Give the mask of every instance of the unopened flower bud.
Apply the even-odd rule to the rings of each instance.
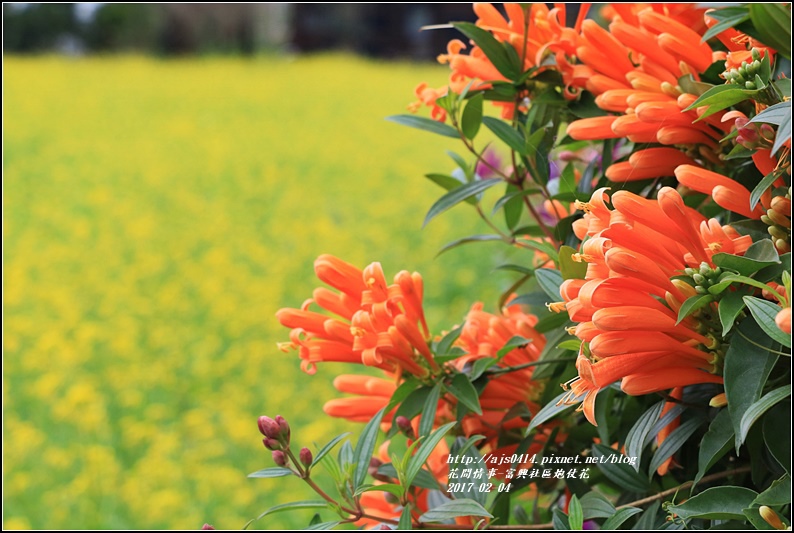
[[[277,439],[279,435],[280,431],[279,426],[277,422],[271,418],[266,416],[260,416],[258,420],[258,426],[261,433],[265,436],[271,439]]]
[[[214,526],[211,525],[207,523],[205,523],[202,527],[201,529],[204,530],[215,530]]]
[[[776,512],[768,506],[761,505],[758,510],[761,516],[769,525],[778,530],[784,530],[788,529],[783,523],[780,519]]]
[[[756,48],[753,48],[751,51],[751,55],[754,60],[760,60],[761,58],[760,50]]]
[[[723,392],[711,398],[709,405],[716,408],[721,407],[727,405],[727,398],[725,393]]]
[[[388,492],[384,492],[384,498],[386,502],[390,504],[395,505],[399,503],[399,499],[395,495]]]
[[[312,452],[307,447],[303,447],[299,453],[299,458],[303,466],[308,467],[312,464],[313,458]]]
[[[272,438],[264,437],[263,442],[264,446],[269,450],[280,450],[282,447],[280,443],[275,439],[270,439]]]
[[[706,280],[706,278],[702,275],[698,273],[692,276],[695,283],[699,285],[703,285]]]
[[[410,422],[408,418],[404,416],[398,416],[395,421],[400,431],[407,437],[415,440],[416,436]]]
[[[287,455],[283,451],[277,450],[273,450],[272,455],[273,461],[279,466],[286,466],[288,459]]]
[[[370,461],[368,469],[368,474],[374,479],[384,482],[388,483],[392,482],[392,479],[385,475],[378,472],[379,467],[384,463],[377,458],[373,457]]]
[[[755,90],[756,88],[756,86],[754,82],[750,81],[746,81],[745,84],[745,88],[749,90]]]
[[[287,444],[289,444],[291,434],[290,427],[287,421],[281,415],[277,415],[275,419],[276,423],[277,423],[280,430],[281,434],[285,439]]]

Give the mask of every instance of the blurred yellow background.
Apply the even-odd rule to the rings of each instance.
[[[448,73],[443,67],[370,61],[342,55],[161,60],[136,57],[67,58],[59,57],[5,58],[3,121],[4,137],[4,528],[200,528],[204,522],[235,530],[273,504],[311,497],[297,479],[247,480],[246,474],[273,464],[255,425],[257,416],[282,414],[291,422],[298,445],[322,444],[342,431],[361,429],[323,416],[321,405],[335,394],[329,383],[341,369],[328,364],[312,377],[300,373],[297,355],[280,353],[275,347],[288,333],[273,317],[281,306],[299,306],[317,284],[311,264],[320,253],[331,253],[360,266],[380,260],[389,278],[403,268],[424,274],[429,321],[437,333],[461,320],[471,302],[483,299],[493,308],[498,287],[475,282],[489,274],[500,246],[487,244],[460,248],[433,259],[440,246],[456,238],[486,231],[465,203],[421,229],[425,212],[443,191],[421,176],[428,172],[450,172],[454,166],[443,150],[459,148],[454,141],[387,122],[384,117],[404,112],[419,81],[442,86]],[[270,516],[254,528],[305,527],[312,515],[308,512]]]

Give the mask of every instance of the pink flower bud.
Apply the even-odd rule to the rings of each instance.
[[[288,459],[287,455],[283,451],[277,450],[273,450],[272,455],[273,461],[279,466],[286,466]]]
[[[275,420],[280,430],[281,435],[285,440],[288,445],[290,441],[291,432],[290,431],[290,427],[286,420],[281,415],[277,415]]]
[[[368,474],[374,479],[388,483],[392,481],[392,479],[382,474],[378,473],[378,468],[384,463],[378,459],[373,457],[370,461],[368,469]]]
[[[280,450],[282,447],[280,443],[275,439],[270,439],[272,438],[264,437],[263,442],[264,446],[269,450]]]
[[[407,437],[415,440],[416,436],[410,422],[408,418],[404,416],[398,416],[395,421],[400,431]]]
[[[303,447],[299,453],[299,458],[303,466],[308,467],[312,464],[313,458],[312,452],[307,447]]]
[[[205,523],[202,527],[201,529],[204,530],[215,530],[214,526],[213,526],[209,524]]]
[[[278,439],[280,431],[279,425],[276,421],[269,417],[265,416],[260,416],[258,420],[258,426],[261,433],[265,436],[271,439]]]

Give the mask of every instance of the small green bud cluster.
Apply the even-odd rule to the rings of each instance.
[[[707,294],[710,287],[718,283],[723,273],[722,269],[719,267],[712,268],[708,263],[702,262],[699,268],[687,268],[684,270],[685,274],[691,277],[696,291],[699,294]]]
[[[752,62],[743,61],[739,67],[730,70],[724,73],[723,76],[728,84],[738,85],[744,88],[751,90],[759,89],[755,81],[756,75],[761,73],[761,57],[759,49],[753,48],[751,52]]]

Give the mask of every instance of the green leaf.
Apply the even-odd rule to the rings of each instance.
[[[733,292],[729,292],[720,299],[718,306],[718,312],[721,324],[723,328],[722,333],[723,339],[727,335],[732,328],[736,319],[745,306],[743,299],[748,291],[738,290]]]
[[[763,439],[767,448],[772,456],[789,475],[791,474],[791,440],[789,435],[791,434],[791,404],[787,401],[786,404],[779,404],[772,408],[768,414],[764,417],[762,429]]]
[[[746,519],[743,524],[744,527],[740,529],[749,530],[752,528],[751,527],[757,530],[769,530],[774,531],[775,529],[764,520],[760,515],[758,507],[749,507],[751,508],[742,509]],[[749,521],[750,526],[746,525]],[[723,524],[727,522],[719,522]]]
[[[734,435],[734,431],[730,421],[730,415],[727,409],[722,409],[717,415],[711,423],[708,430],[701,441],[699,447],[698,471],[694,481],[695,486],[705,474],[719,459],[725,455],[731,447]]]
[[[761,196],[783,172],[772,171],[763,178],[754,188],[751,193],[750,202],[750,209],[754,209],[759,201]]]
[[[485,357],[476,360],[471,366],[471,369],[468,375],[470,380],[473,381],[477,380],[484,372],[490,368],[497,362],[497,358]]]
[[[482,410],[479,401],[479,395],[469,379],[465,374],[456,374],[453,378],[450,383],[445,384],[446,389],[466,407],[477,414],[482,416]]]
[[[574,403],[567,405],[563,404],[557,405],[569,393],[563,392],[548,403],[542,408],[540,410],[531,421],[525,433],[526,436],[530,431],[541,424],[553,418],[562,412],[574,406]]]
[[[583,509],[576,495],[572,495],[569,504],[568,515],[569,525],[572,530],[581,530],[583,527]]]
[[[446,244],[437,252],[436,257],[437,257],[446,252],[461,245],[475,242],[500,241],[504,240],[501,236],[492,234],[483,234],[479,235],[474,235],[461,238]]]
[[[410,487],[425,462],[435,448],[449,430],[455,426],[456,422],[450,422],[438,428],[428,436],[427,440],[423,440],[415,455],[409,461],[405,476],[405,486]]]
[[[429,173],[424,176],[446,190],[449,191],[456,189],[466,182],[450,175],[435,173]],[[476,205],[477,201],[477,197],[471,197],[464,200],[471,205]]]
[[[426,437],[432,430],[435,420],[441,389],[440,383],[436,383],[436,385],[432,388],[425,401],[419,426],[419,437]]]
[[[711,294],[698,294],[686,299],[680,307],[676,324],[678,324],[688,316],[697,310],[707,305],[715,299]]]
[[[708,14],[713,18],[717,18],[716,13],[720,14],[719,22],[710,28],[704,34],[701,41],[705,42],[727,29],[732,28],[741,23],[748,21],[750,17],[747,7],[728,7],[712,11]]]
[[[644,530],[665,529],[664,527],[660,527],[659,512],[661,505],[659,501],[656,501],[651,504],[642,514],[638,519],[632,529],[635,530]]]
[[[438,343],[435,351],[436,355],[446,355],[450,350],[455,341],[457,340],[462,332],[462,327],[456,327],[444,336]]]
[[[739,441],[743,443],[749,431],[753,425],[764,413],[778,402],[791,395],[791,385],[786,385],[768,393],[748,407],[741,419],[740,428]]]
[[[510,148],[521,155],[528,155],[526,150],[525,141],[521,133],[516,130],[502,120],[494,117],[484,117],[483,122],[487,128],[491,131]]]
[[[318,451],[311,464],[311,468],[318,464],[320,460],[334,448],[339,442],[350,434],[350,432],[346,432],[337,436],[328,443],[319,451]]]
[[[518,335],[512,337],[497,351],[496,356],[499,361],[501,359],[511,351],[516,348],[522,347],[526,346],[532,342],[532,339],[528,339]]]
[[[556,248],[549,243],[529,240],[525,240],[527,241],[522,241],[522,244],[527,247],[541,252],[547,255],[552,261],[556,262],[560,259]]]
[[[678,83],[682,90],[685,92],[699,96],[704,94],[715,85],[699,81],[696,81],[690,73],[682,76],[678,78]]]
[[[413,481],[412,484],[417,487],[432,490],[438,490],[439,487],[437,482],[431,474],[425,470],[420,470]],[[398,479],[399,477],[397,471],[392,463],[385,463],[378,468],[378,473],[393,479]]]
[[[613,504],[600,494],[594,491],[590,491],[583,495],[581,499],[581,506],[584,520],[588,520],[596,518],[608,518],[615,514],[616,510]]]
[[[546,268],[540,268],[535,270],[535,275],[540,286],[553,301],[558,301],[561,299],[560,292],[560,286],[563,281],[562,275],[559,271]]]
[[[562,245],[559,251],[560,272],[563,279],[584,279],[587,269],[587,263],[583,262],[577,262],[572,259],[572,255],[577,252],[573,247]]]
[[[412,504],[408,503],[403,509],[400,516],[397,529],[400,530],[412,530],[412,517],[411,513],[412,509]]]
[[[488,59],[493,65],[503,76],[509,80],[515,80],[521,74],[521,67],[514,60],[502,44],[494,38],[490,32],[479,27],[474,24],[466,22],[455,22],[451,25],[461,32],[474,42],[483,52]],[[485,81],[495,81],[493,80],[482,80]]]
[[[434,203],[431,207],[424,220],[423,227],[436,216],[470,197],[474,196],[503,181],[497,178],[475,181],[465,184],[447,193]]]
[[[772,368],[777,360],[777,356],[764,349],[770,347],[774,342],[762,332],[754,320],[743,320],[734,335],[726,353],[723,371],[728,408],[735,434],[735,447],[738,453],[741,442],[739,438],[742,417],[749,407],[760,398],[762,390]]]
[[[786,505],[791,503],[791,477],[787,474],[779,479],[774,481],[770,487],[763,492],[753,501],[753,505],[781,506]]]
[[[317,509],[328,508],[329,506],[328,502],[320,500],[314,501],[305,500],[277,505],[267,510],[258,516],[256,520],[259,520],[268,515],[280,512],[298,509]]]
[[[612,516],[608,518],[600,528],[602,530],[616,530],[627,520],[638,513],[642,512],[642,509],[631,507],[625,507],[617,510]]]
[[[751,20],[763,43],[773,48],[780,54],[787,59],[791,59],[791,8],[780,4],[750,3],[749,10]]]
[[[703,119],[721,110],[748,99],[754,98],[759,92],[758,90],[750,90],[738,88],[736,85],[717,85],[707,91],[698,98],[695,102],[684,110],[687,111],[703,106],[708,106],[706,111],[695,122]]]
[[[774,296],[782,303],[785,303],[783,298],[779,295],[768,285],[752,278],[745,276],[731,274],[726,276],[722,277],[719,283],[709,288],[709,292],[713,294],[717,294],[733,283],[737,282],[752,286],[760,289],[769,291]],[[712,292],[711,289],[714,289],[720,285],[720,290],[717,292]]]
[[[645,446],[646,438],[651,431],[659,417],[664,406],[663,400],[654,405],[641,415],[629,431],[624,444],[627,457],[637,457],[634,467],[635,471],[639,472],[642,453]]]
[[[755,243],[748,248],[747,252],[744,256],[740,256],[724,253],[718,253],[713,256],[713,262],[721,268],[735,271],[744,276],[749,276],[765,267],[772,266],[781,262],[770,239],[766,239]]]
[[[461,119],[461,129],[465,137],[470,140],[475,138],[481,126],[483,114],[483,94],[479,93],[470,98],[464,109]]]
[[[423,386],[412,391],[407,395],[398,408],[393,417],[392,428],[387,436],[393,436],[398,430],[396,423],[397,417],[404,416],[410,420],[420,413],[425,403],[427,397],[431,390],[430,386]]]
[[[356,464],[352,481],[354,491],[364,483],[372,456],[375,449],[381,421],[386,408],[382,408],[366,425],[362,431],[358,441],[353,455],[352,462]]]
[[[668,511],[677,515],[683,519],[699,518],[713,520],[744,519],[743,509],[748,507],[758,495],[755,491],[746,488],[733,486],[723,486],[710,488],[694,496],[681,505],[672,505],[668,507]]]
[[[596,464],[606,477],[623,489],[631,492],[644,493],[651,487],[648,481],[644,476],[640,475],[626,462],[622,462],[625,456],[606,446],[601,444],[595,444],[593,447],[593,457],[596,457],[598,462]]]
[[[778,328],[775,322],[776,315],[782,308],[771,302],[752,296],[745,296],[743,299],[755,320],[769,337],[775,341],[791,349],[791,337]]]
[[[354,494],[355,497],[366,492],[373,492],[378,491],[383,492],[387,492],[394,495],[400,499],[405,493],[405,488],[399,484],[389,483],[383,483],[385,484],[371,485],[362,485]]]
[[[771,150],[773,154],[778,152],[778,151],[786,142],[790,140],[792,136],[791,125],[791,114],[779,125],[774,142]]]
[[[514,196],[504,203],[503,211],[506,227],[511,230],[515,229],[521,219],[524,207],[522,199],[523,196]],[[515,186],[509,183],[506,189],[506,194],[509,194],[511,190],[517,191]],[[523,193],[526,191],[518,191],[519,193]]]
[[[419,116],[403,114],[404,115],[395,115],[387,117],[387,120],[403,125],[456,139],[460,139],[460,135],[456,129],[442,122]]]
[[[696,417],[684,422],[669,435],[658,448],[651,461],[649,469],[649,476],[653,477],[653,474],[664,462],[681,448],[692,435],[706,420],[704,418]]]
[[[554,530],[561,530],[566,531],[571,530],[570,526],[568,522],[568,517],[564,514],[562,510],[558,508],[552,508],[552,524]]]
[[[510,517],[510,505],[511,493],[508,491],[504,492],[498,493],[491,507],[491,512],[494,516],[489,525],[491,526],[498,525],[507,525]]]
[[[543,193],[539,188],[528,188],[524,190],[519,190],[514,187],[515,186],[509,185],[504,196],[503,196],[496,201],[492,210],[492,215],[496,213],[500,209],[507,204],[517,200],[520,205],[524,204],[519,200],[525,196],[538,195]]]
[[[451,500],[443,504],[428,511],[419,517],[419,522],[423,523],[432,522],[440,522],[458,517],[467,516],[476,516],[492,518],[493,517],[484,507],[474,500],[467,499]]]
[[[752,123],[757,122],[773,124],[778,126],[791,116],[791,101],[786,101],[770,106],[759,113],[748,122]]]
[[[257,471],[248,475],[247,477],[252,478],[269,478],[282,477],[292,475],[298,475],[288,468],[278,467],[271,467],[261,470]]]

